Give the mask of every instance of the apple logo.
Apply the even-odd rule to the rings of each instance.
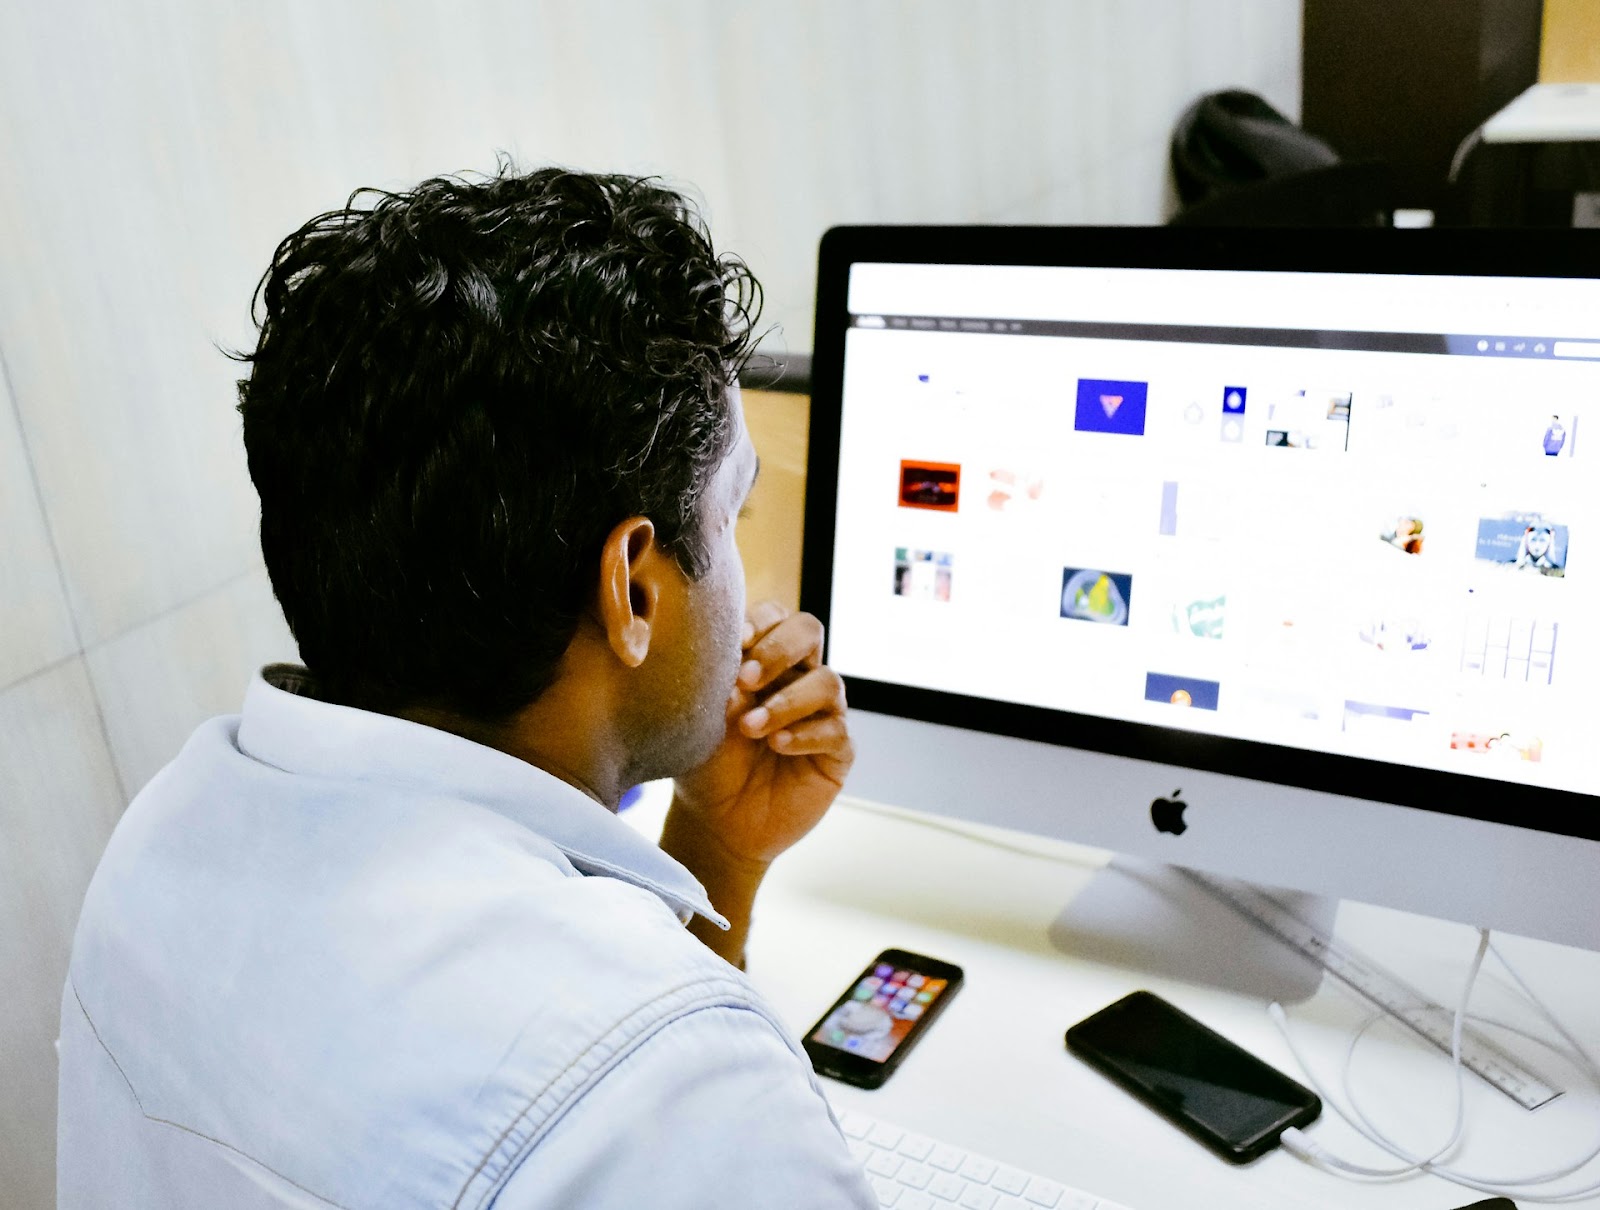
[[[1150,812],[1152,821],[1157,831],[1174,835],[1181,835],[1188,827],[1182,816],[1187,804],[1179,797],[1182,789],[1174,790],[1170,798],[1158,797],[1151,804]]]

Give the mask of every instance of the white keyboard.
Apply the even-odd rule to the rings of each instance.
[[[1127,1210],[1120,1205],[1048,1179],[1028,1173],[856,1112],[841,1110],[837,1113],[852,1154],[862,1163],[883,1210],[1077,1210]]]

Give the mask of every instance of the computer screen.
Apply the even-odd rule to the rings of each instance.
[[[1600,882],[1600,752],[1590,700],[1600,675],[1600,259],[1589,233],[1257,232],[849,228],[824,240],[819,284],[803,599],[827,623],[829,663],[846,678],[852,706],[896,721],[866,758],[875,789],[893,799],[897,783],[930,809],[1039,830],[1330,892],[1439,910],[1424,887],[1395,888],[1397,865],[1362,872],[1363,850],[1412,837],[1420,863],[1461,855],[1463,874],[1525,860]],[[1160,848],[1147,813],[1157,797],[1213,803],[1230,830],[1184,848]],[[1454,886],[1438,914],[1504,918],[1484,897]],[[1351,847],[1343,869],[1318,868],[1317,832],[1332,829]],[[1542,926],[1511,913],[1521,928],[1600,946],[1600,933],[1579,924]],[[995,798],[973,803],[967,770],[940,769],[945,760],[984,764]],[[962,746],[933,727],[1021,742],[1024,748]],[[1003,805],[1005,795],[1030,800],[1021,816]]]

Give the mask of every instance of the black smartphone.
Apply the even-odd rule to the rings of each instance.
[[[1065,1035],[1068,1049],[1186,1132],[1231,1162],[1246,1163],[1276,1146],[1283,1130],[1315,1121],[1321,1111],[1321,1100],[1312,1092],[1150,991],[1136,991],[1071,1027]]]
[[[889,948],[875,958],[806,1035],[803,1044],[816,1072],[860,1087],[878,1088],[887,1080],[963,984],[961,967],[907,951]]]

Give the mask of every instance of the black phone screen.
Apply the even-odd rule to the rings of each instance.
[[[1273,1147],[1284,1129],[1309,1123],[1320,1114],[1321,1102],[1312,1092],[1152,993],[1141,991],[1128,996],[1072,1027],[1065,1036],[1068,1048],[1185,1130],[1236,1163],[1251,1159]]]

